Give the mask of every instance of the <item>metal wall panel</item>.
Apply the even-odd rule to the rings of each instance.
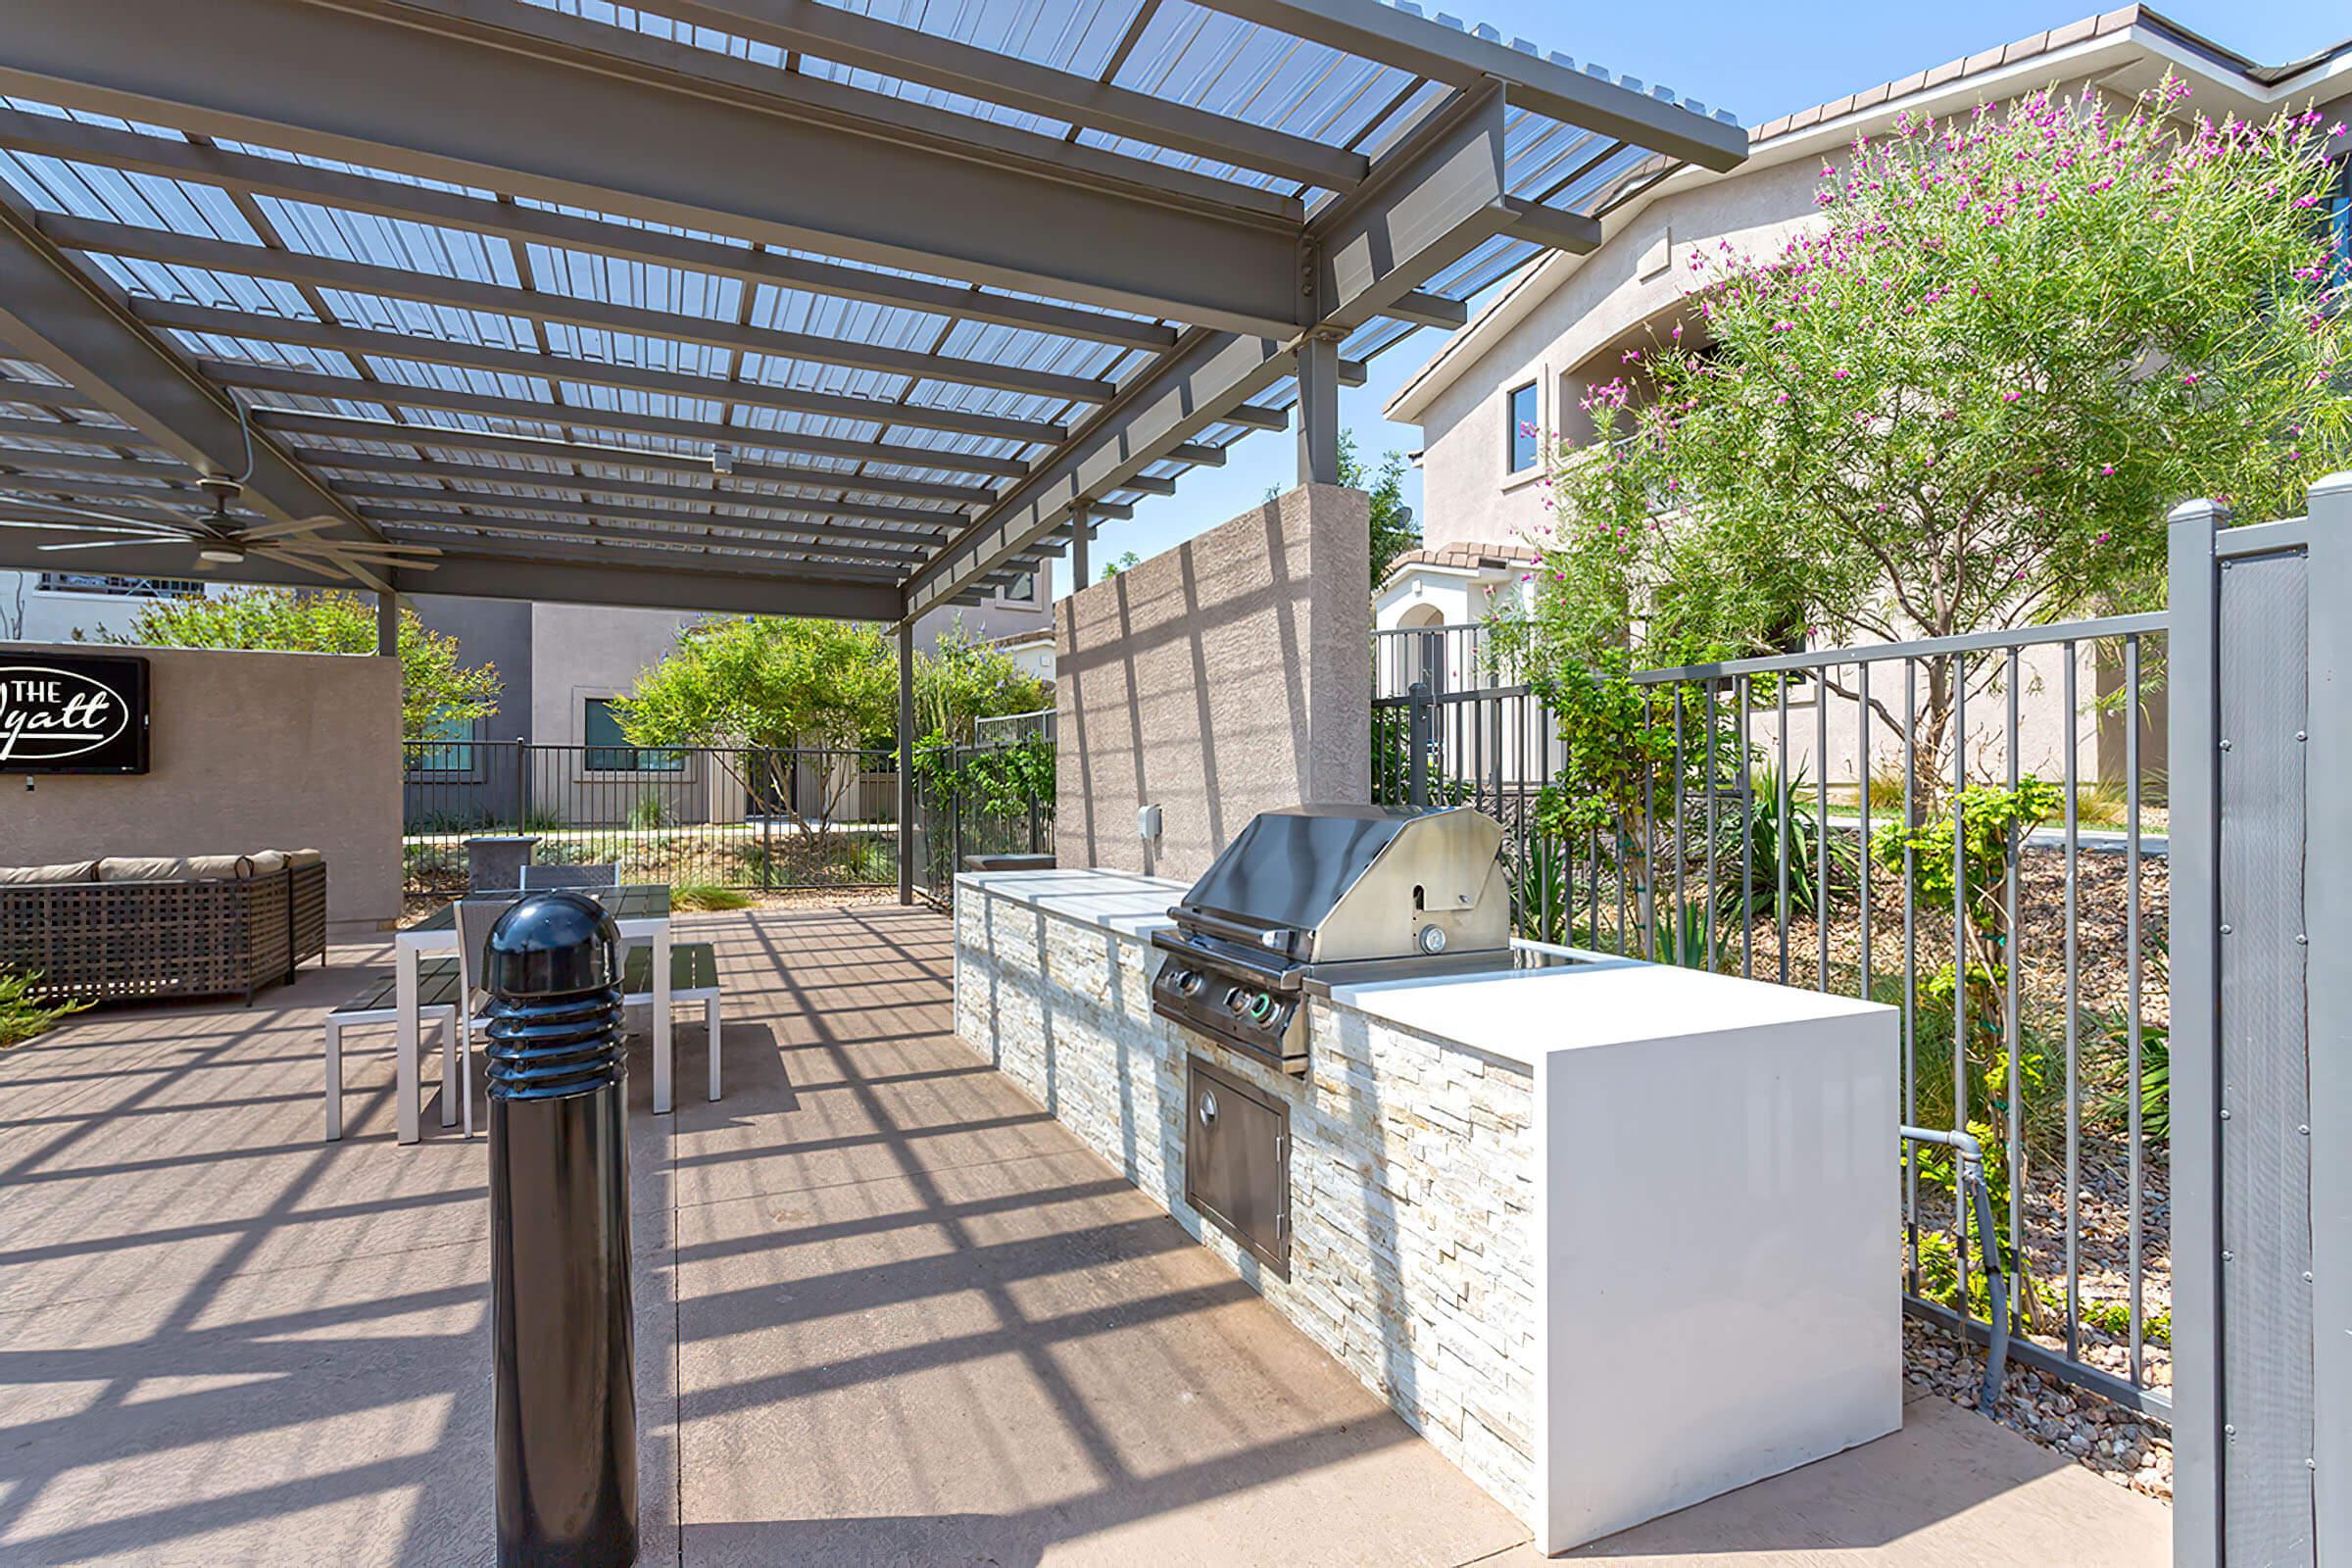
[[[2222,562],[2219,586],[2220,1158],[2224,1557],[2230,1564],[2314,1564],[2314,1348],[2304,886],[2307,673],[2306,557],[2300,550]]]

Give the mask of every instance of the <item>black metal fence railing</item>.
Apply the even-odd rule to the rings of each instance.
[[[1053,777],[1054,748],[1048,731],[1010,740],[947,748],[918,760],[913,794],[914,892],[943,909],[953,904],[954,878],[973,856],[1052,854],[1054,811]]]
[[[897,880],[897,769],[890,752],[814,748],[649,748],[514,742],[414,742],[404,745],[403,826],[405,888],[416,894],[458,892],[466,881],[466,839],[480,833],[524,833],[536,836],[532,858],[544,863],[617,863],[625,879],[753,890],[892,886]]]
[[[1904,1163],[1905,1287],[1914,1312],[1981,1334],[1990,1330],[1984,1250],[1997,1247],[2017,1356],[2145,1410],[2170,1407],[2171,1360],[2167,728],[2162,672],[2168,617],[2157,613],[1904,644],[1840,649],[1635,674],[1662,760],[1643,773],[1638,801],[1591,828],[1547,791],[1567,759],[1558,718],[1531,685],[1500,682],[1479,627],[1438,627],[1375,633],[1374,794],[1384,804],[1468,803],[1499,818],[1520,935],[1877,1000],[1900,1011],[1903,1123],[1977,1137],[2000,1217],[1990,1238],[1967,1223],[1949,1151],[1916,1147]]]

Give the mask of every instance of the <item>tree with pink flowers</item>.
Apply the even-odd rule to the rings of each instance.
[[[1613,650],[1653,664],[1768,651],[1800,626],[1820,645],[1940,636],[2161,604],[2166,511],[2187,497],[2223,498],[2246,520],[2296,513],[2310,479],[2351,463],[2342,258],[2331,256],[2324,220],[2328,127],[2307,113],[2257,124],[2200,115],[2170,78],[2136,105],[2041,93],[1950,122],[1905,119],[1821,173],[1822,221],[1773,256],[1747,257],[1727,246],[1692,258],[1685,318],[1590,399],[1599,438],[1552,461],[1552,510],[1530,606],[1504,628],[1536,668],[1593,667]],[[1940,750],[1954,693],[1933,670],[1920,714],[1922,752]]]

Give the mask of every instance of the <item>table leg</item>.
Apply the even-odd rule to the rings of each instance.
[[[418,958],[416,949],[408,943],[396,943],[396,1040],[397,1136],[399,1143],[412,1144],[420,1140],[418,1090],[420,1045]]]
[[[654,1109],[657,1114],[668,1113],[672,1107],[673,1041],[671,1022],[671,935],[669,925],[664,921],[655,931],[652,942],[653,997]]]

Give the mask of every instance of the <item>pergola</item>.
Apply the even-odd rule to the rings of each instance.
[[[897,621],[905,669],[914,616],[1019,577],[1253,430],[1296,427],[1301,481],[1338,479],[1337,388],[1414,326],[1460,324],[1468,298],[1544,250],[1593,248],[1605,214],[1687,163],[1732,168],[1746,145],[1731,119],[1517,41],[1367,0],[987,0],[934,24],[912,0],[860,11],[811,0],[668,0],[656,13],[577,0],[0,0],[0,565],[188,577],[208,541],[241,580],[317,585],[328,574],[378,590]],[[306,518],[318,540],[435,553],[321,560],[262,543]],[[147,518],[231,536],[59,553]]]

